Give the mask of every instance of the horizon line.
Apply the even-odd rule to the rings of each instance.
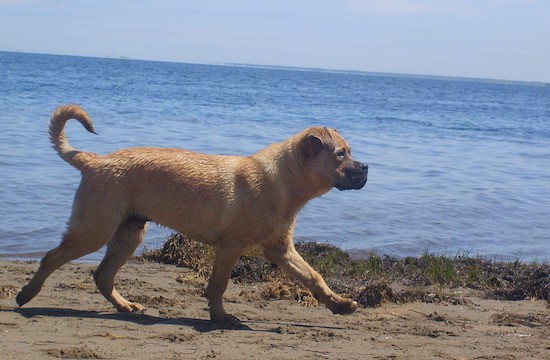
[[[550,86],[550,82],[530,80],[516,80],[476,77],[448,75],[391,72],[344,69],[313,67],[309,67],[286,65],[261,64],[232,62],[198,62],[175,60],[167,60],[149,59],[133,58],[128,56],[98,55],[85,55],[65,54],[41,52],[32,52],[20,49],[15,51],[9,50],[0,50],[0,52],[30,54],[37,55],[62,56],[105,59],[127,61],[140,61],[198,65],[221,66],[280,70],[312,72],[337,73],[345,74],[371,76],[381,76],[437,80],[460,81],[474,82],[472,81],[480,81],[492,83],[509,84],[533,86]]]

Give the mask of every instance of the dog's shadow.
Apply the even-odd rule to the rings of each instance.
[[[192,328],[199,332],[208,332],[220,329],[242,330],[249,331],[257,331],[276,332],[276,329],[272,330],[255,330],[242,323],[232,324],[219,324],[205,319],[187,318],[183,317],[175,318],[167,318],[140,313],[99,312],[95,311],[63,308],[29,307],[17,308],[11,310],[1,309],[0,312],[12,311],[26,318],[32,318],[36,316],[42,316],[60,318],[84,318],[95,319],[114,320],[130,322],[145,326],[160,324],[187,326]]]
[[[295,323],[289,323],[277,321],[255,321],[253,320],[245,321],[235,324],[219,324],[206,319],[188,318],[184,317],[174,318],[167,318],[140,313],[100,312],[96,311],[61,308],[31,307],[24,308],[6,309],[0,309],[0,313],[11,311],[17,313],[26,318],[32,318],[36,316],[43,316],[59,318],[82,318],[112,320],[131,322],[137,324],[145,326],[161,324],[191,327],[199,332],[204,333],[222,329],[260,332],[277,333],[281,333],[281,325],[285,325],[307,329],[310,328],[321,328],[335,330],[344,330],[340,327]],[[246,324],[258,324],[267,325],[271,328],[265,329],[254,329]]]

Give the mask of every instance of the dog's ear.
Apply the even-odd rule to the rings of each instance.
[[[300,154],[302,159],[308,160],[316,156],[321,150],[326,149],[334,152],[335,146],[334,140],[332,137],[329,130],[326,128],[316,128],[311,130],[300,140]]]

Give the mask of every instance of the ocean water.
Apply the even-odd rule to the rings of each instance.
[[[417,256],[425,252],[452,255],[482,255],[494,258],[547,261],[550,257],[550,85],[534,84],[298,69],[189,64],[0,52],[0,258],[36,259],[58,244],[70,212],[73,195],[80,179],[79,173],[59,158],[49,144],[47,133],[49,114],[57,105],[71,102],[80,104],[89,112],[99,136],[88,133],[76,122],[68,122],[67,129],[68,140],[75,148],[104,154],[123,147],[138,146],[182,147],[201,152],[244,155],[253,153],[273,142],[280,141],[309,126],[323,125],[337,128],[350,144],[355,158],[370,165],[369,180],[363,190],[342,192],[334,190],[308,204],[298,216],[296,240],[328,242],[345,248],[399,256]],[[161,247],[170,230],[152,225],[143,246],[150,248]],[[87,260],[95,261],[101,258],[101,252],[86,256]]]

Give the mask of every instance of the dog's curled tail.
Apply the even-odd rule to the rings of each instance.
[[[64,129],[66,122],[71,119],[75,119],[81,123],[89,132],[96,134],[91,121],[88,115],[80,106],[72,104],[58,106],[51,116],[48,133],[49,133],[50,140],[55,150],[57,151],[61,158],[76,168],[81,170],[92,160],[99,157],[97,154],[89,152],[80,151],[73,148],[68,142],[65,136]]]

